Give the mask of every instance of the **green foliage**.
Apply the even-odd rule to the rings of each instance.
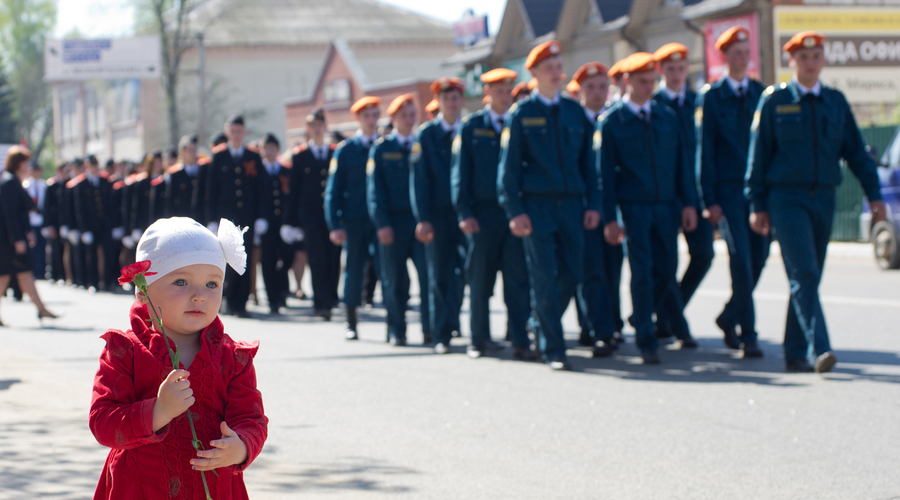
[[[16,122],[13,115],[13,92],[7,80],[6,73],[2,66],[2,62],[0,62],[0,143],[18,143],[16,136],[15,129]]]

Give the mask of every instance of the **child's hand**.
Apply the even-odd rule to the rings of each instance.
[[[197,454],[198,458],[190,460],[193,470],[208,471],[215,469],[243,463],[247,460],[248,456],[247,448],[245,444],[235,432],[230,429],[224,421],[220,425],[223,438],[209,442],[214,449],[198,451]]]
[[[190,374],[186,370],[174,369],[166,378],[159,387],[157,399],[153,409],[153,431],[157,431],[166,425],[173,419],[186,411],[195,402],[188,378]]]

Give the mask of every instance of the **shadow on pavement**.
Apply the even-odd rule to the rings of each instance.
[[[418,474],[416,470],[405,467],[390,465],[384,461],[363,457],[348,457],[337,463],[323,464],[308,464],[277,461],[264,456],[265,451],[253,464],[245,478],[248,488],[261,493],[270,492],[287,492],[298,493],[316,490],[322,492],[348,490],[395,494],[406,493],[413,491],[409,486],[396,484],[403,475]],[[256,482],[253,477],[259,474],[265,481]]]
[[[23,381],[20,379],[7,379],[5,380],[0,380],[0,390],[7,390],[13,385],[17,383],[21,383]]]

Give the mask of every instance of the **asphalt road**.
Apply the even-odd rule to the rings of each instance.
[[[720,256],[686,313],[701,347],[696,352],[664,351],[661,366],[642,367],[628,327],[629,343],[612,359],[593,360],[587,350],[570,349],[576,372],[555,374],[541,364],[510,361],[508,348],[497,357],[471,360],[464,355],[466,339],[454,339],[454,354],[439,357],[416,344],[422,339],[418,325],[410,327],[411,348],[394,348],[384,343],[383,309],[366,311],[359,342],[345,342],[339,316],[329,324],[312,319],[309,302],[291,301],[285,315],[272,318],[259,306],[256,320],[224,318],[227,332],[236,338],[262,341],[255,363],[270,425],[266,448],[244,477],[253,498],[430,498],[717,499],[900,499],[900,476],[897,472],[900,432],[900,272],[879,271],[867,253],[851,250],[830,255],[821,292],[838,365],[831,375],[785,374],[780,346],[787,303],[787,283],[779,256],[770,259],[756,295],[764,360],[740,360],[724,347],[713,321],[729,294],[727,256]],[[4,299],[0,311],[7,327],[0,330],[0,499],[90,499],[107,451],[95,442],[86,424],[91,387],[105,328],[125,328],[131,297],[73,290],[42,283],[39,289],[51,309],[66,314],[50,328],[40,329],[32,305]],[[501,302],[494,303],[495,339],[504,332],[505,318]],[[564,319],[572,347],[577,337],[577,324],[571,307]],[[623,310],[630,312],[625,274]]]

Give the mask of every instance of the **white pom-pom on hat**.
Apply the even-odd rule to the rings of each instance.
[[[226,219],[220,219],[217,237],[221,245],[226,261],[239,275],[243,275],[246,269],[247,254],[244,247],[243,235],[248,229],[247,227],[241,228],[237,227],[230,221]]]

